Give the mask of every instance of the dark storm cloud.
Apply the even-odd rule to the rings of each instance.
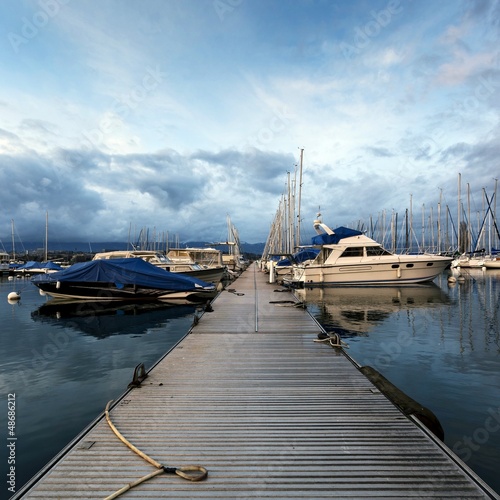
[[[293,166],[293,156],[255,150],[245,153],[229,150],[217,153],[203,152],[187,155],[170,150],[149,154],[114,155],[92,150],[60,150],[46,156],[28,152],[17,155],[3,155],[0,173],[0,194],[4,208],[0,231],[0,238],[7,238],[11,218],[26,239],[39,238],[44,222],[45,213],[49,211],[51,231],[60,239],[87,240],[125,239],[131,221],[150,227],[159,226],[173,232],[180,232],[182,237],[194,231],[208,239],[220,239],[226,228],[226,215],[231,214],[233,221],[241,224],[240,234],[243,239],[266,240],[269,221],[262,214],[268,206],[271,212],[282,190],[287,167]]]
[[[244,183],[250,181],[253,188],[262,191],[279,195],[283,188],[282,182],[285,178],[286,172],[294,170],[297,160],[290,154],[284,154],[254,149],[247,149],[243,152],[235,150],[226,150],[216,153],[205,151],[199,151],[195,154],[191,156],[192,159],[204,162],[209,166],[217,168],[223,167],[225,172],[234,176],[234,181],[241,181]]]

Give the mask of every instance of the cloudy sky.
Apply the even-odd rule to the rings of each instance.
[[[294,177],[301,147],[304,151],[302,202],[303,234],[307,234],[320,206],[324,221],[335,227],[409,207],[435,207],[441,195],[444,204],[456,205],[458,172],[471,187],[473,210],[482,209],[481,188],[491,196],[500,173],[500,2],[496,0],[444,0],[437,9],[435,0],[3,0],[0,5],[0,240],[10,240],[12,219],[21,240],[44,239],[46,212],[49,216],[49,239],[92,241],[127,240],[129,231],[146,227],[188,239],[219,240],[225,238],[228,213],[243,242],[265,242],[289,173]]]

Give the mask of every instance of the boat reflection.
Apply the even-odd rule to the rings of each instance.
[[[68,301],[50,300],[31,313],[32,320],[54,325],[60,328],[71,328],[100,339],[113,335],[128,334],[145,334],[149,330],[174,319],[193,315],[197,308],[195,304],[173,304],[166,302],[118,302],[108,303],[89,301]]]
[[[296,289],[296,295],[309,306],[318,307],[318,314],[314,316],[327,331],[333,331],[343,336],[363,336],[394,313],[414,308],[427,308],[439,305],[448,304],[450,300],[447,293],[433,283],[412,286],[389,287],[328,287]]]

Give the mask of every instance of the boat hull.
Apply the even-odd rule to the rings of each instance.
[[[75,264],[66,270],[43,276],[35,276],[31,281],[43,292],[55,298],[64,299],[111,301],[165,300],[205,297],[216,292],[215,286],[198,279],[168,272],[149,263],[140,258],[124,258],[120,259],[99,259],[80,264]]]
[[[204,269],[195,270],[177,271],[173,271],[167,266],[157,266],[171,272],[175,272],[187,276],[202,280],[208,283],[218,284],[223,278],[225,271],[225,267],[210,268]]]
[[[198,301],[201,301],[215,297],[215,292],[211,290],[189,290],[185,291],[160,289],[141,287],[134,285],[122,285],[118,287],[112,283],[103,283],[97,282],[93,283],[61,282],[47,282],[43,283],[36,283],[36,286],[44,293],[56,299],[68,299],[94,301],[108,302],[115,301],[145,301],[186,299]]]
[[[483,262],[483,266],[490,269],[500,269],[500,259],[495,259],[497,260],[486,260]]]
[[[334,264],[295,266],[292,281],[309,286],[340,285],[378,285],[401,284],[411,284],[431,281],[449,266],[452,258],[433,256],[401,256],[400,260],[380,261],[366,259],[355,262],[338,262]]]

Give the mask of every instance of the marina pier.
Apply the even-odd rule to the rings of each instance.
[[[343,349],[318,341],[324,331],[292,295],[274,284],[254,264],[215,299],[205,313],[195,321],[189,333],[142,378],[109,408],[109,419],[125,440],[166,469],[159,468],[128,447],[118,438],[103,415],[79,436],[45,469],[13,497],[17,498],[110,499],[123,488],[153,473],[159,473],[123,492],[122,498],[154,499],[323,498],[500,498],[457,457],[414,418],[406,416],[369,381]],[[196,473],[189,466],[203,467],[209,474],[198,481],[191,481],[174,472]]]

